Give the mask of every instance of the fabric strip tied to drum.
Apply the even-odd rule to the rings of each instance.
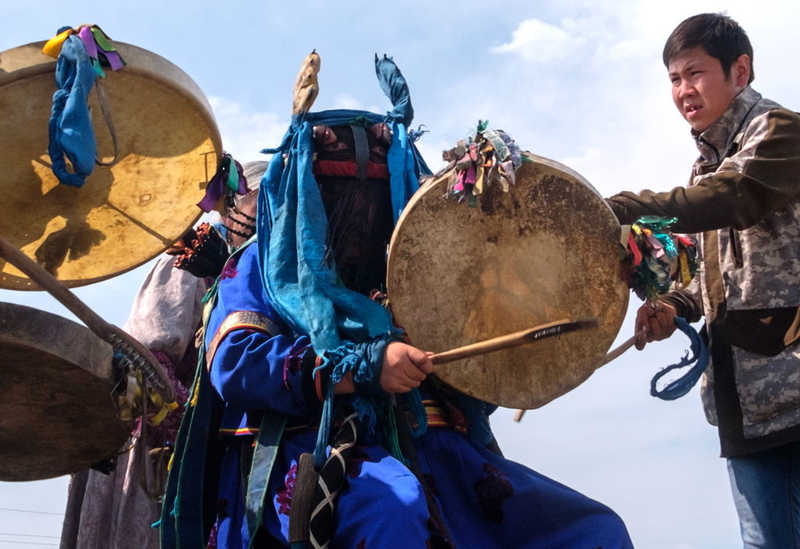
[[[84,26],[77,32],[68,27],[61,28],[56,37],[47,43],[43,49],[43,53],[57,56],[55,76],[57,89],[53,96],[53,103],[49,126],[50,142],[47,149],[51,159],[53,172],[62,184],[80,188],[93,171],[96,157],[96,142],[88,105],[88,98],[97,77],[104,77],[100,57],[115,71],[125,63],[99,28]],[[65,156],[72,164],[74,172],[68,171]],[[99,48],[96,41],[100,37]]]

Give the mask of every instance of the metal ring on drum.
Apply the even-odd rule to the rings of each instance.
[[[221,139],[210,105],[199,87],[185,72],[167,60],[142,48],[119,42],[113,43],[127,64],[123,69],[108,73],[102,84],[114,125],[118,152],[112,166],[98,165],[81,189],[60,185],[50,168],[48,125],[54,92],[56,60],[41,53],[43,41],[0,52],[0,161],[4,167],[0,176],[0,234],[44,267],[69,288],[104,280],[142,265],[172,245],[201,215],[194,205],[203,197],[205,187],[215,172],[222,153]],[[89,101],[99,160],[107,162],[115,156],[113,139],[94,92]],[[39,289],[29,279],[13,267],[0,261],[0,288],[23,290]]]
[[[620,224],[599,193],[582,176],[556,161],[528,154],[516,173],[516,183],[505,193],[497,184],[484,189],[475,207],[444,198],[451,172],[441,173],[426,182],[407,205],[395,229],[389,249],[387,288],[392,312],[415,346],[435,353],[512,333],[560,319],[597,318],[597,327],[436,366],[436,377],[468,395],[503,407],[536,409],[580,385],[597,369],[615,339],[627,310],[629,290],[621,275],[619,250]]]

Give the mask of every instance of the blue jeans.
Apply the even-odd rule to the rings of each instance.
[[[800,441],[773,449],[742,457],[728,458],[728,469],[734,501],[739,517],[744,549],[800,549]]]

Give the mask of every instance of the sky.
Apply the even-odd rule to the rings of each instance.
[[[225,148],[241,161],[261,159],[260,149],[278,144],[289,123],[294,80],[301,62],[313,48],[321,55],[320,93],[313,109],[358,108],[380,113],[391,109],[374,76],[374,53],[392,55],[408,81],[415,110],[414,127],[422,123],[430,131],[417,144],[432,168],[441,167],[441,152],[472,133],[479,119],[508,132],[522,148],[562,163],[582,174],[604,197],[623,190],[666,190],[686,182],[696,153],[686,125],[671,102],[669,81],[661,60],[662,45],[672,29],[686,17],[705,11],[726,11],[747,30],[755,49],[755,90],[790,108],[799,109],[800,79],[784,67],[800,58],[796,29],[800,4],[791,0],[651,1],[518,0],[493,2],[412,0],[404,3],[299,1],[295,2],[186,0],[97,3],[82,0],[23,2],[1,0],[0,51],[52,37],[60,26],[98,23],[112,39],[145,48],[173,62],[195,80],[211,103]],[[513,410],[501,409],[494,415],[493,426],[505,455],[611,506],[625,519],[636,547],[648,549],[719,549],[740,546],[737,518],[731,502],[725,462],[719,458],[716,430],[705,422],[697,388],[675,403],[649,397],[649,379],[662,367],[677,361],[688,347],[688,340],[679,333],[670,340],[630,352],[599,370],[584,384],[540,409],[528,412],[521,423],[512,422]],[[57,546],[67,491],[67,477],[43,481],[0,484],[0,549]],[[122,326],[149,264],[122,275],[74,292],[107,321]],[[45,293],[0,291],[0,300],[28,305],[74,318]],[[628,315],[619,332],[618,343],[632,335],[633,314],[640,302],[633,295]]]

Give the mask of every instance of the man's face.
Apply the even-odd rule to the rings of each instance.
[[[727,77],[719,60],[707,54],[702,48],[698,47],[670,60],[668,67],[669,77],[672,84],[672,93],[673,101],[684,118],[696,132],[703,132],[713,124],[727,109],[735,97],[746,87],[750,72],[750,61],[748,56],[743,54],[733,63],[730,73]]]

